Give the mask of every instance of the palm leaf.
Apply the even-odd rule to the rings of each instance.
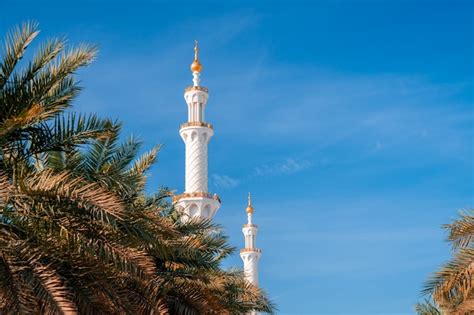
[[[56,173],[50,169],[36,174],[29,174],[19,182],[20,186],[20,191],[31,196],[47,198],[51,198],[59,200],[68,200],[73,202],[80,207],[90,211],[94,216],[102,221],[110,222],[114,220],[123,217],[125,213],[124,205],[117,197],[95,183],[87,183],[84,179],[77,177],[66,171]]]
[[[416,311],[418,315],[442,315],[441,311],[430,301],[429,300],[425,300],[425,301],[421,303],[417,303],[415,306],[415,311]]]
[[[0,89],[2,89],[9,80],[10,76],[13,72],[15,67],[23,55],[28,46],[34,39],[39,33],[38,29],[38,24],[34,22],[28,22],[10,32],[6,37],[4,56],[0,64]]]
[[[465,247],[469,245],[474,236],[474,210],[470,210],[466,212],[460,212],[460,217],[462,218],[456,220],[452,223],[444,226],[449,232],[448,240],[452,242],[455,249],[461,247]]]
[[[440,270],[435,273],[427,283],[423,292],[424,294],[432,293],[435,301],[440,305],[454,304],[452,303],[456,301],[456,305],[458,300],[467,298],[472,291],[474,268],[474,249],[470,248],[466,248],[460,250],[455,256],[453,260],[444,265]]]

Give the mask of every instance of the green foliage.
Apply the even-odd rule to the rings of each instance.
[[[0,314],[32,313],[63,314],[241,314],[254,310],[271,313],[274,307],[261,290],[245,281],[241,271],[223,271],[219,264],[234,251],[218,226],[206,221],[180,222],[179,216],[168,201],[171,192],[164,188],[153,194],[145,193],[146,173],[156,160],[159,146],[139,156],[141,143],[132,137],[120,143],[121,124],[90,115],[86,116],[65,112],[80,89],[74,78],[74,71],[89,64],[95,55],[95,49],[84,45],[65,52],[65,40],[51,40],[41,47],[31,63],[19,70],[19,62],[27,47],[38,34],[37,25],[29,23],[9,34],[0,70]]]
[[[0,62],[0,145],[2,152],[1,158],[12,164],[19,159],[29,159],[32,155],[52,150],[60,150],[75,140],[84,141],[89,138],[92,133],[104,132],[107,121],[101,121],[93,116],[81,122],[82,132],[75,133],[71,126],[64,125],[64,117],[49,121],[71,106],[71,102],[80,90],[73,76],[76,70],[89,64],[94,58],[97,50],[92,46],[83,45],[65,52],[65,40],[53,40],[48,42],[40,48],[33,61],[28,64],[23,70],[17,70],[20,60],[23,56],[26,49],[39,33],[36,23],[26,23],[21,28],[17,28],[7,36],[3,59]],[[63,129],[68,126],[70,133],[55,132],[57,128]],[[77,139],[65,138],[74,135]],[[5,167],[9,167],[10,163],[5,163]]]

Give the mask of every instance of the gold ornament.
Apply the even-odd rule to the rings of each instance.
[[[198,42],[199,41],[195,40],[194,53],[195,51],[194,60],[192,64],[191,64],[190,68],[192,72],[201,72],[202,70],[202,66],[199,61],[198,58]]]
[[[254,211],[254,209],[251,202],[251,195],[249,191],[248,198],[248,207],[247,205],[246,211],[248,214],[252,214]]]

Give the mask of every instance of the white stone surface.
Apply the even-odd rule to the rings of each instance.
[[[258,277],[258,264],[261,254],[261,250],[257,248],[256,243],[256,238],[258,231],[258,227],[252,223],[252,214],[248,212],[248,219],[247,224],[243,226],[242,231],[244,235],[245,243],[245,247],[241,251],[240,255],[243,261],[244,265],[244,272],[246,279],[254,285],[258,286],[259,282]]]
[[[200,84],[200,72],[196,71],[194,71],[193,74],[193,86],[199,86]]]
[[[198,126],[188,126],[190,127],[185,127],[180,130],[180,134],[185,144],[186,155],[185,162],[185,193],[202,192],[208,192],[208,144],[210,139],[213,135],[213,131],[211,128]]]
[[[188,198],[184,198],[179,200],[176,205],[182,212],[184,215],[183,220],[185,221],[193,218],[212,219],[220,206],[220,202],[216,200],[211,198],[201,197],[190,197]]]
[[[205,90],[193,89],[188,91],[184,93],[184,98],[188,106],[188,122],[204,122],[205,120],[204,114],[206,105],[208,100],[208,94]]]
[[[243,261],[244,265],[244,271],[245,277],[248,281],[257,286],[258,286],[259,282],[258,277],[258,264],[260,257],[261,253],[257,252],[252,252],[248,251],[250,252],[241,252],[240,255]]]
[[[220,206],[220,200],[216,197],[208,195],[208,144],[214,132],[211,126],[205,122],[205,111],[208,98],[208,93],[206,88],[200,86],[200,72],[193,71],[193,86],[185,90],[184,98],[188,107],[188,119],[187,123],[183,124],[179,132],[185,144],[185,188],[184,195],[176,201],[176,208],[184,214],[183,220],[188,220],[192,218],[212,219]],[[196,51],[195,62],[197,59],[197,49]]]

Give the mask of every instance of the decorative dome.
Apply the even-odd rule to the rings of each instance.
[[[253,214],[254,210],[254,209],[251,202],[251,196],[249,191],[248,198],[248,205],[246,209],[246,212],[249,214]]]
[[[198,44],[197,40],[195,40],[195,44],[194,49],[195,53],[193,62],[190,66],[191,71],[194,72],[201,72],[202,70],[202,66],[199,61],[198,58]]]

